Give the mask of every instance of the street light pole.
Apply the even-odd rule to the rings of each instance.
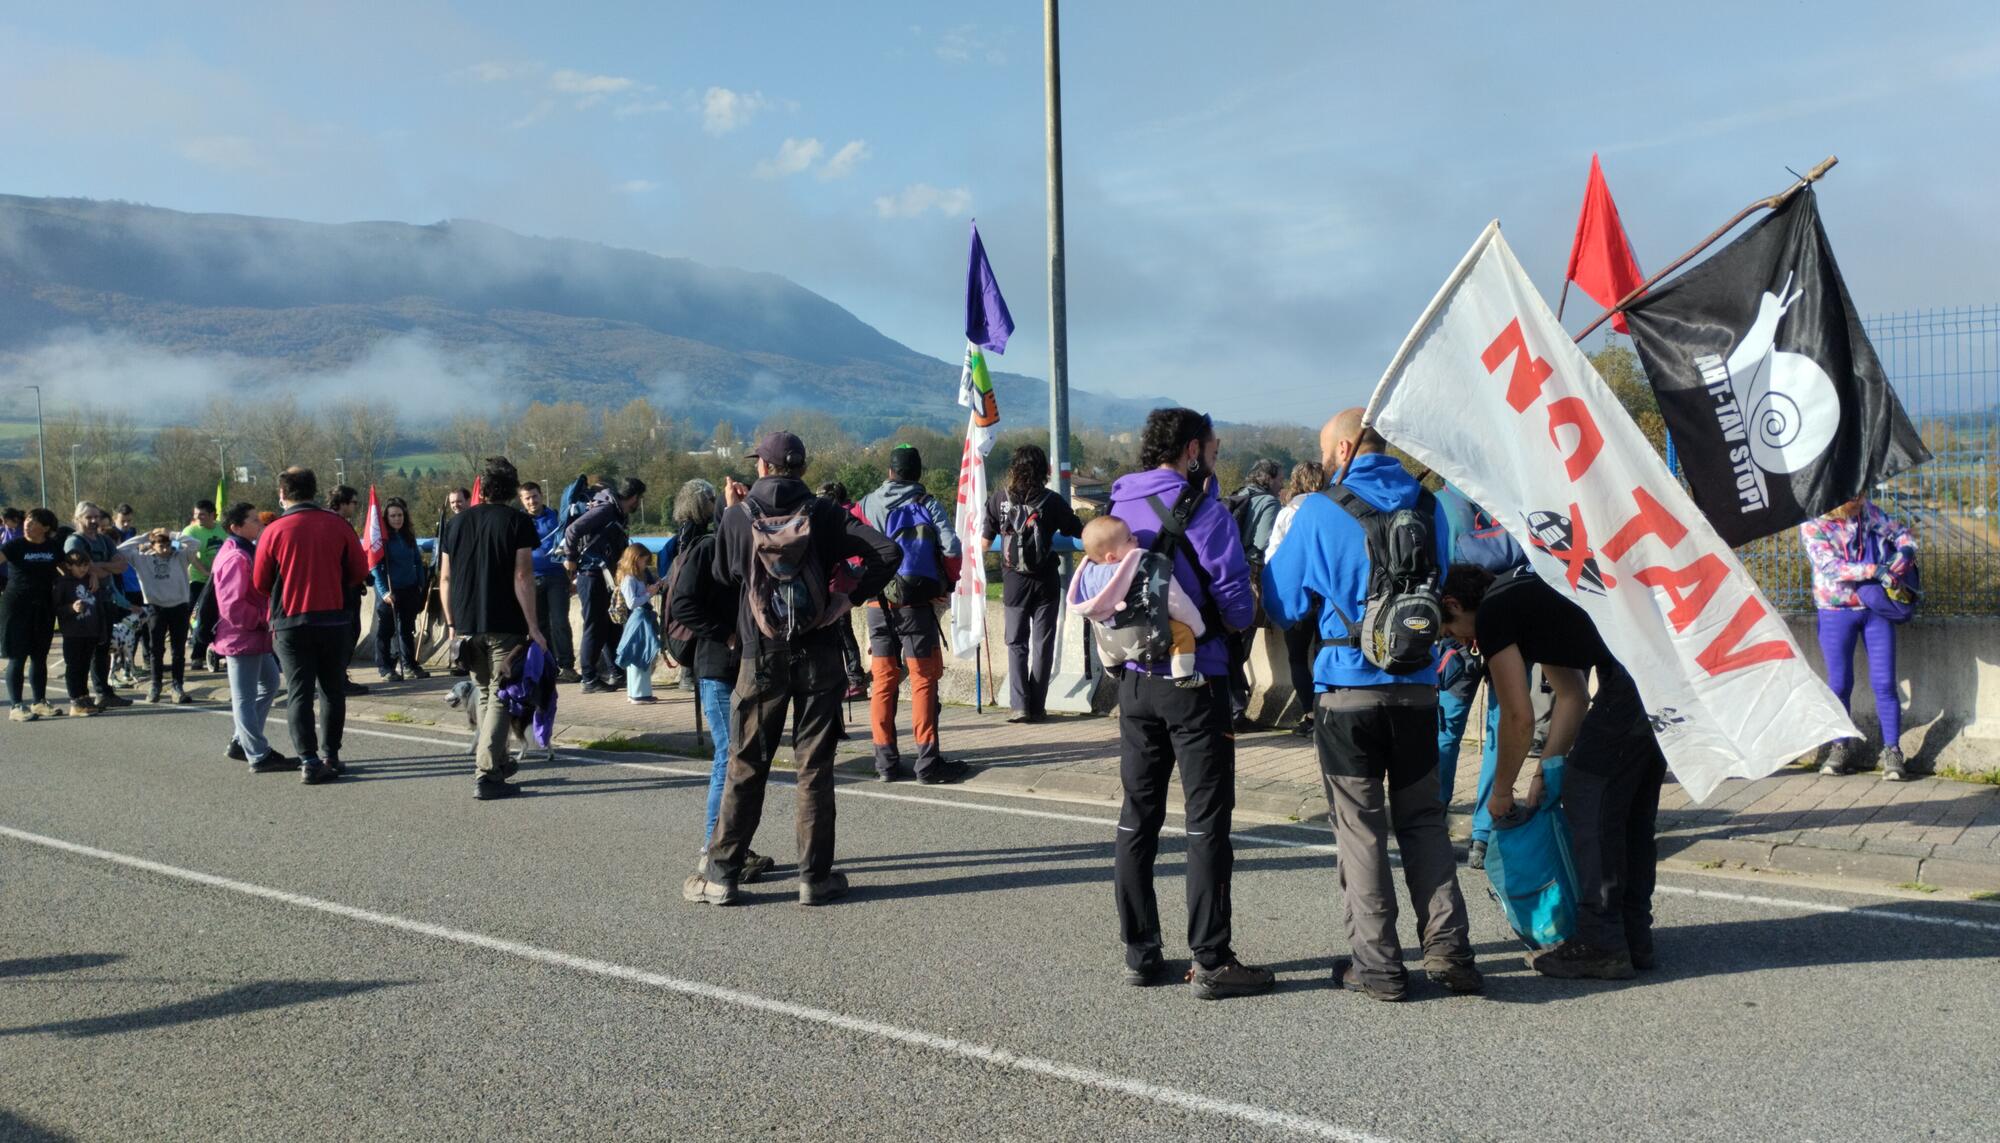
[[[70,452],[70,463],[72,479],[72,503],[81,502],[78,474],[78,453],[82,444],[72,444]]]
[[[228,473],[224,443],[220,438],[211,438],[212,442],[218,446],[218,488],[224,491],[225,497],[228,483]],[[215,508],[219,514],[227,511],[228,504],[218,503]]]
[[[1058,0],[1045,0],[1045,54],[1047,170],[1048,290],[1050,321],[1049,399],[1051,439],[1049,453],[1059,494],[1067,500],[1071,493],[1071,467],[1068,453],[1069,435],[1069,398],[1067,372],[1065,261],[1063,215]]]

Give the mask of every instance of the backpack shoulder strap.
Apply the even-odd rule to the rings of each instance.
[[[1356,520],[1365,522],[1371,517],[1381,515],[1380,511],[1348,487],[1343,485],[1334,485],[1322,490],[1321,494],[1334,502]]]

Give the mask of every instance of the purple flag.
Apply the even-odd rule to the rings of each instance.
[[[968,342],[996,353],[1003,353],[1008,339],[1015,327],[988,260],[975,221],[972,226],[966,301],[966,337]]]

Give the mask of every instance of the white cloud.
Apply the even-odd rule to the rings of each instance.
[[[235,135],[194,137],[181,143],[178,149],[183,157],[193,162],[226,171],[243,172],[263,169],[266,165],[263,155],[250,139]]]
[[[786,177],[806,171],[823,153],[823,146],[817,138],[786,138],[780,145],[777,155],[772,159],[761,161],[756,165],[755,172],[759,177],[770,178]]]
[[[868,146],[863,140],[853,140],[843,146],[825,161],[816,174],[820,180],[826,181],[844,178],[852,174],[854,170],[870,153]]]
[[[543,99],[533,109],[508,124],[510,129],[522,129],[536,125],[549,117],[554,112],[556,105],[554,100]]]
[[[926,183],[918,183],[907,187],[895,194],[877,197],[874,202],[878,213],[883,218],[913,218],[933,210],[947,217],[960,217],[970,212],[972,197],[967,188],[939,188]]]
[[[624,194],[643,194],[658,189],[659,184],[650,180],[640,179],[631,179],[617,184],[613,187],[614,191]]]
[[[977,25],[961,25],[942,34],[932,49],[939,59],[955,64],[971,62],[975,58],[979,58],[992,65],[1003,65],[1007,58],[1003,50],[990,44],[980,33]]]
[[[760,91],[744,93],[712,85],[702,97],[703,125],[705,130],[714,135],[726,134],[747,124],[756,113],[770,105]]]
[[[644,89],[628,77],[590,74],[570,69],[559,69],[550,75],[548,83],[550,90],[567,95],[579,96],[576,106],[579,110],[590,108],[610,95]]]

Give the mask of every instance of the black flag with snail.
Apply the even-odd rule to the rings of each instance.
[[[1801,189],[1719,253],[1633,303],[1625,311],[1647,378],[1654,389],[1696,502],[1725,540],[1735,547],[1824,513],[1930,456],[1894,394],[1858,319],[1819,220],[1813,191]]]

